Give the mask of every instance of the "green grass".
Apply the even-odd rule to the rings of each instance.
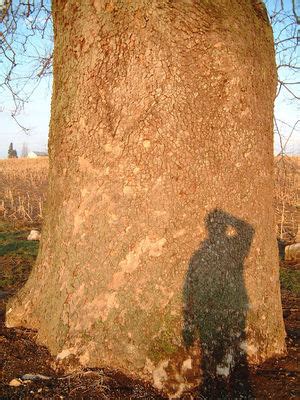
[[[0,232],[0,256],[20,256],[24,258],[36,258],[38,250],[39,245],[39,241],[28,241],[26,238],[29,233],[28,231],[22,231],[20,232]]]
[[[281,268],[280,271],[280,281],[282,289],[288,290],[292,292],[297,295],[300,295],[300,271],[291,269]]]
[[[0,289],[9,289],[12,287],[20,287],[26,281],[28,277],[37,255],[39,246],[39,241],[28,241],[27,239],[30,229],[26,230],[14,230],[13,226],[0,221]]]

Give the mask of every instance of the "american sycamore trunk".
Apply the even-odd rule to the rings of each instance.
[[[131,376],[146,380],[172,397],[179,396],[185,389],[198,385],[205,375],[228,377],[239,362],[257,363],[285,351],[273,204],[273,165],[272,120],[276,81],[272,32],[261,5],[251,0],[86,0],[53,0],[53,11],[55,37],[54,76],[49,147],[50,153],[50,178],[47,208],[38,260],[27,283],[8,306],[7,326],[24,326],[37,329],[39,340],[61,359],[71,356],[84,366],[116,368]]]

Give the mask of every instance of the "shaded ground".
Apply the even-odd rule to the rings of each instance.
[[[24,329],[9,329],[4,326],[5,305],[9,297],[15,293],[25,282],[35,259],[38,248],[38,242],[30,242],[25,239],[29,232],[27,229],[14,231],[10,226],[0,223],[0,399],[133,399],[164,399],[149,386],[141,382],[134,381],[115,371],[94,369],[67,376],[55,369],[55,363],[45,347],[38,346],[35,342],[35,332]],[[286,400],[300,398],[300,391],[296,389],[299,381],[299,342],[300,330],[299,283],[300,265],[284,263],[281,269],[283,311],[287,333],[288,356],[278,359],[270,360],[257,368],[252,368],[250,378],[255,398],[260,399],[275,399]],[[26,382],[20,379],[21,386],[15,387],[8,386],[11,380],[29,374],[41,374],[52,378],[48,380],[30,380]],[[185,400],[199,398],[196,393],[183,396]]]

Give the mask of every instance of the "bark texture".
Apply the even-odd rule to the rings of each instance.
[[[248,361],[257,363],[284,351],[284,331],[280,298],[273,198],[273,161],[272,116],[276,80],[271,29],[261,9],[252,0],[131,0],[85,0],[53,0],[55,38],[54,79],[50,142],[50,182],[47,210],[38,260],[27,284],[10,304],[7,314],[7,326],[21,325],[37,329],[39,340],[62,358],[72,354],[85,366],[108,366],[149,381],[172,396],[179,396],[182,391],[199,383],[201,353],[215,351],[209,344],[213,335],[221,346],[214,366],[206,359],[206,368],[226,373],[233,343],[229,337],[234,337]],[[220,319],[225,322],[218,327],[214,324]],[[209,298],[206,309],[202,305]]]

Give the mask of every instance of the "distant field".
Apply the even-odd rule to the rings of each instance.
[[[0,218],[14,222],[18,224],[40,224],[43,219],[44,202],[46,198],[46,194],[48,181],[48,158],[32,159],[23,158],[19,159],[14,159],[0,160]]]

